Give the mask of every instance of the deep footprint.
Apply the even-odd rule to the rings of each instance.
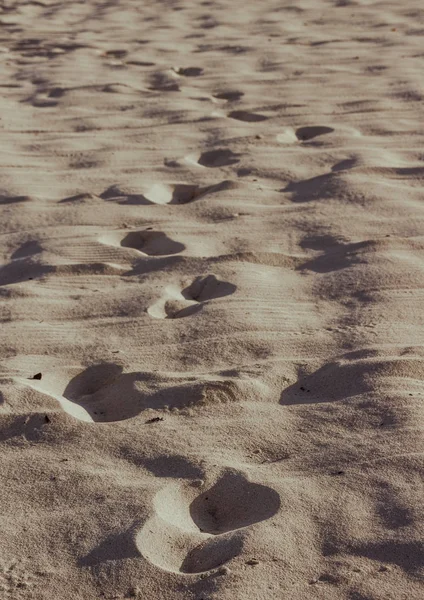
[[[221,92],[214,94],[214,97],[218,99],[227,100],[228,102],[232,102],[237,101],[242,97],[244,96],[244,93],[239,91],[227,91],[225,92]]]
[[[316,137],[327,134],[331,133],[335,130],[333,128],[324,126],[311,126],[309,127],[302,127],[297,129],[295,133],[298,140],[303,141],[308,141]]]
[[[217,150],[208,151],[201,154],[197,162],[202,166],[210,168],[214,168],[232,165],[238,163],[240,159],[240,155],[234,153],[228,149],[215,149]]]
[[[182,252],[185,248],[183,244],[170,239],[165,233],[151,230],[146,230],[142,231],[136,231],[128,233],[121,242],[121,246],[133,248],[147,255],[154,256],[163,256],[175,254]]]
[[[204,69],[199,67],[188,67],[184,68],[183,67],[175,69],[175,72],[179,75],[189,77],[197,77],[202,75],[204,71]]]
[[[237,289],[235,285],[218,279],[215,275],[211,274],[204,277],[200,276],[195,279],[190,286],[182,290],[182,295],[189,300],[194,300],[198,302],[202,302],[213,299],[233,294]]]
[[[231,283],[219,280],[215,275],[211,274],[204,277],[202,276],[197,277],[191,284],[182,290],[179,289],[175,286],[168,286],[164,294],[160,299],[146,310],[153,318],[170,319],[174,319],[189,316],[202,309],[202,303],[218,298],[233,294],[237,289],[235,285]]]
[[[268,119],[269,118],[263,115],[239,110],[241,111],[233,111],[228,114],[228,118],[229,117],[233,119],[245,122],[260,122]]]
[[[269,519],[277,513],[280,507],[280,497],[276,491],[266,486],[250,482],[241,472],[228,471],[208,490],[196,496],[196,488],[187,483],[182,485],[173,483],[159,492],[154,499],[154,514],[144,525],[136,538],[136,544],[140,552],[148,561],[165,570],[177,573],[200,573],[209,571],[222,565],[234,558],[242,552],[247,528],[256,523]]]
[[[230,471],[223,476],[216,484],[193,501],[190,506],[190,515],[200,531],[216,535],[243,528],[258,522],[271,518],[278,510],[280,506],[280,499],[278,493],[268,487],[262,485],[251,483],[240,474]]]

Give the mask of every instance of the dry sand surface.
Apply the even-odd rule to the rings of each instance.
[[[0,4],[0,113],[1,479],[0,600],[84,600],[136,598],[146,600],[415,600],[424,598],[423,491],[424,309],[424,124],[423,117],[424,17],[421,0],[260,0],[254,1],[2,0]]]

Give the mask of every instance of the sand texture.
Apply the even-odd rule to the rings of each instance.
[[[424,337],[424,83],[424,16],[422,0],[250,0],[150,0],[0,0],[0,506],[0,600],[422,600],[424,596]]]

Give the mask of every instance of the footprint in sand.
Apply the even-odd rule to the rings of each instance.
[[[224,180],[218,184],[207,186],[200,186],[195,184],[173,183],[155,183],[143,190],[137,190],[133,188],[119,185],[112,185],[99,195],[104,200],[113,201],[120,204],[137,205],[147,205],[154,204],[163,205],[167,204],[174,205],[178,205],[187,204],[201,198],[208,194],[216,192],[233,187],[232,181]]]
[[[142,231],[134,231],[127,234],[121,241],[121,246],[135,249],[146,255],[153,256],[165,256],[180,253],[186,248],[182,243],[172,240],[163,232],[151,230],[144,230]]]
[[[225,100],[228,102],[234,102],[239,100],[244,96],[244,92],[234,90],[230,90],[228,91],[219,92],[213,95],[213,98],[215,98],[219,100]]]
[[[240,110],[238,111],[233,111],[228,114],[228,117],[237,120],[245,122],[260,122],[268,119],[267,116],[256,113],[245,111]]]
[[[276,491],[266,486],[250,482],[243,474],[235,471],[228,471],[199,496],[197,487],[189,484],[172,483],[156,494],[153,504],[154,514],[144,525],[136,537],[136,544],[139,551],[149,562],[167,571],[186,574],[207,572],[224,564],[241,553],[249,526],[269,519],[277,513],[280,507],[280,497]]]
[[[148,89],[153,91],[168,92],[173,92],[180,91],[180,87],[178,81],[177,82],[178,77],[177,73],[172,70],[164,72],[160,72],[154,73],[151,77],[151,84]]]
[[[15,250],[11,256],[12,260],[20,259],[29,257],[43,252],[43,248],[40,244],[38,240],[28,240],[27,242],[23,243],[20,247]]]
[[[28,202],[32,201],[32,198],[28,196],[21,196],[11,195],[4,193],[0,192],[0,205],[13,204],[19,203]]]
[[[229,295],[235,292],[236,286],[228,282],[219,280],[215,275],[211,274],[205,277],[199,276],[187,287],[182,290],[178,286],[171,285],[166,288],[162,297],[155,303],[147,309],[148,314],[154,318],[165,319],[173,319],[185,317],[191,315],[200,310],[205,302],[221,297]]]
[[[295,130],[289,127],[285,129],[280,133],[276,137],[277,142],[285,145],[297,143],[300,141],[302,142],[306,142],[316,137],[331,133],[335,130],[329,127],[319,126],[311,126],[309,127],[302,127]]]
[[[192,77],[196,77],[200,76],[204,73],[204,69],[199,67],[182,67],[178,68],[178,67],[173,69],[177,74],[181,76]]]
[[[201,375],[188,373],[168,373],[138,371],[125,373],[121,365],[111,362],[93,364],[88,367],[74,367],[66,372],[50,367],[28,379],[19,379],[20,383],[41,394],[43,408],[47,397],[53,400],[48,409],[57,413],[57,404],[67,414],[80,421],[91,423],[107,423],[123,421],[137,417],[147,410],[153,411],[160,416],[162,411],[184,411],[188,409],[208,410],[212,405],[221,405],[259,399],[266,393],[266,388],[255,378],[242,378],[236,373],[206,373]]]
[[[204,152],[199,155],[193,155],[187,156],[185,160],[190,164],[194,164],[198,166],[213,168],[228,166],[238,163],[241,155],[237,153],[233,153],[230,149],[220,148],[218,149]]]
[[[295,134],[298,140],[303,141],[308,141],[316,137],[320,136],[334,132],[334,128],[323,126],[311,126],[307,127],[303,127],[296,129]]]
[[[200,186],[187,184],[166,184],[158,183],[150,186],[144,191],[136,190],[130,187],[120,185],[116,184],[111,186],[99,195],[104,200],[111,200],[121,204],[138,204],[142,205],[157,204],[184,204],[193,201],[197,196]]]

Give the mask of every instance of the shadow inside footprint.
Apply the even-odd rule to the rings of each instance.
[[[319,256],[315,257],[300,265],[297,269],[302,270],[307,269],[319,273],[327,273],[343,269],[359,263],[366,263],[366,258],[363,251],[370,247],[370,241],[343,244],[334,240],[332,244],[327,246],[326,251]],[[319,243],[319,239],[315,242]]]
[[[169,204],[185,204],[191,202],[196,199],[196,198],[199,193],[199,186],[196,185],[178,184],[174,186]]]
[[[28,196],[18,196],[8,195],[0,193],[0,205],[5,204],[12,204],[26,202],[31,201],[31,198]]]
[[[157,477],[166,477],[194,479],[201,479],[204,475],[204,471],[199,467],[194,464],[187,458],[183,456],[171,456],[166,455],[153,458],[144,458],[144,466]]]
[[[201,310],[204,302],[231,294],[237,289],[235,285],[218,279],[214,274],[198,277],[187,287],[180,291],[178,288],[171,286],[166,290],[165,295],[147,309],[147,311],[152,317],[162,319],[176,319],[192,315]]]
[[[302,127],[297,129],[295,133],[298,140],[303,141],[308,141],[316,137],[326,134],[332,133],[334,130],[333,128],[324,126],[310,126],[308,127]]]
[[[28,241],[22,244],[11,256],[12,259],[16,259],[25,258],[42,252],[43,248],[41,246],[38,241],[34,240],[32,241]]]
[[[242,536],[234,535],[230,536],[224,536],[217,538],[210,538],[198,545],[189,552],[179,569],[183,573],[200,573],[215,569],[242,553],[244,541]]]
[[[162,256],[176,254],[181,252],[185,249],[184,245],[171,239],[163,232],[143,230],[145,231],[136,231],[128,233],[121,242],[121,246],[133,248],[144,253],[145,254],[153,256]]]
[[[266,486],[249,482],[241,472],[229,470],[208,490],[195,498],[196,488],[189,484],[171,483],[156,494],[153,505],[155,513],[146,522],[136,537],[136,544],[141,554],[152,563],[170,572],[183,573],[202,573],[218,567],[234,558],[241,553],[247,533],[244,528],[268,519],[277,513],[280,507],[280,497],[276,491]]]
[[[78,564],[83,567],[92,567],[105,562],[135,558],[139,557],[139,551],[134,540],[134,531],[130,530],[125,532],[120,532],[116,534],[111,534],[88,554],[79,559]]]
[[[28,256],[20,259],[16,259],[0,268],[0,286],[13,284],[38,279],[54,271],[54,266],[43,264],[36,261],[30,256]]]
[[[171,319],[175,319],[182,318],[193,315],[201,310],[202,307],[201,304],[195,304],[181,308],[180,305],[171,302],[167,302],[165,309],[167,316],[166,318]]]
[[[237,288],[234,284],[224,281],[219,280],[215,275],[211,274],[206,276],[199,276],[186,288],[182,292],[183,297],[188,300],[194,300],[198,302],[202,302],[213,299],[233,294]]]
[[[99,195],[100,198],[104,200],[110,200],[115,201],[120,204],[131,205],[148,205],[154,203],[152,201],[142,194],[133,193],[129,193],[125,190],[121,188],[117,185],[112,185]]]
[[[198,160],[198,164],[206,167],[213,168],[232,165],[238,163],[240,155],[234,153],[228,149],[217,149],[202,153]]]
[[[90,366],[73,378],[68,384],[63,392],[63,396],[67,399],[73,401],[85,396],[92,395],[113,382],[123,373],[123,367],[114,363],[102,363]]]
[[[266,486],[249,482],[243,475],[230,471],[225,474],[214,486],[195,499],[190,506],[190,516],[201,532],[217,535],[245,527],[270,518],[280,509],[280,495],[274,490]]]
[[[263,121],[269,118],[260,114],[244,111],[238,110],[240,111],[233,111],[228,114],[228,118],[229,117],[233,119],[245,122],[258,122]]]
[[[149,87],[150,90],[155,91],[168,92],[179,91],[180,87],[178,83],[172,76],[167,73],[160,72],[154,73],[151,77],[151,84]]]
[[[243,95],[244,97],[244,93],[239,91],[225,91],[223,92],[219,92],[215,94],[214,95],[215,98],[219,99],[226,100],[229,102],[238,101]]]
[[[285,388],[281,393],[280,404],[287,405],[295,405],[325,403],[337,401],[344,401],[351,397],[383,390],[384,385],[390,384],[392,390],[396,381],[400,387],[404,387],[406,378],[420,381],[424,380],[424,371],[422,358],[397,359],[377,357],[354,360],[340,360],[327,363],[312,374],[300,376],[297,382]]]
[[[202,75],[204,71],[204,69],[199,67],[186,67],[184,68],[180,68],[176,69],[176,73],[179,75],[189,77],[197,77]]]
[[[306,202],[330,198],[336,198],[346,191],[343,189],[344,183],[342,179],[337,176],[337,173],[325,173],[325,174],[299,181],[290,182],[287,186],[279,191],[291,193],[293,202]]]

